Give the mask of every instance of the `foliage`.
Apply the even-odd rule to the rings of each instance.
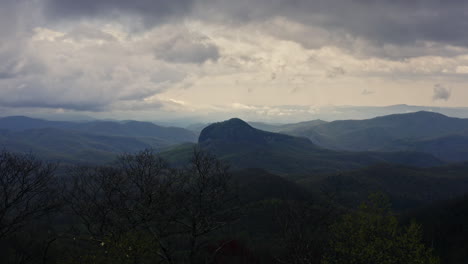
[[[405,228],[401,228],[398,223],[397,219],[389,210],[390,205],[387,198],[380,194],[374,194],[369,197],[369,201],[361,205],[358,211],[344,215],[340,221],[331,226],[330,251],[325,255],[322,264],[329,264],[337,263],[342,264],[352,263],[367,264],[391,264],[395,263],[422,264],[437,264],[439,260],[432,255],[432,250],[426,248],[421,242],[421,230],[420,226],[414,223]]]
[[[150,150],[122,155],[115,163],[105,166],[81,166],[65,171],[63,191],[56,183],[55,165],[40,161],[32,156],[3,152],[0,158],[0,208],[4,216],[0,220],[0,230],[10,230],[0,235],[0,254],[2,262],[19,264],[52,263],[68,264],[83,263],[105,264],[156,263],[295,263],[299,264],[322,263],[371,263],[375,264],[386,263],[434,264],[439,262],[422,242],[423,229],[417,223],[401,226],[392,212],[388,200],[381,195],[374,195],[356,210],[338,203],[341,198],[360,197],[378,187],[390,194],[392,199],[408,197],[430,197],[425,194],[438,193],[442,196],[429,196],[439,199],[448,193],[464,189],[467,164],[427,169],[383,166],[342,174],[341,189],[323,185],[322,181],[314,181],[320,190],[313,194],[298,183],[259,169],[249,169],[232,173],[226,164],[212,155],[198,149],[192,149],[191,158],[186,166],[173,167]],[[434,246],[444,263],[465,262],[466,256],[465,226],[467,198],[426,210],[415,216],[424,226],[425,241]],[[347,191],[343,197],[337,192]]]

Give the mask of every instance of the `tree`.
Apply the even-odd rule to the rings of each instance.
[[[17,154],[4,151],[0,153],[0,240],[16,232],[29,223],[38,219],[50,213],[58,208],[59,204],[57,199],[55,186],[56,180],[54,173],[56,165],[40,161],[31,155]]]
[[[230,185],[231,176],[228,165],[220,161],[215,157],[209,153],[194,149],[192,158],[188,167],[182,170],[181,174],[183,178],[181,189],[181,194],[182,202],[180,203],[182,210],[181,218],[177,220],[185,234],[187,234],[189,239],[189,263],[196,263],[197,254],[204,243],[202,239],[211,233],[223,227],[237,218],[238,218],[238,198],[236,194],[232,189]]]
[[[90,254],[85,253],[82,257],[89,259],[99,257],[103,262],[126,263],[153,263],[160,259],[164,260],[168,263],[173,263],[168,247],[164,243],[164,238],[169,235],[169,226],[173,218],[174,205],[172,200],[173,196],[171,188],[176,180],[174,171],[169,168],[165,162],[150,151],[146,150],[134,155],[122,155],[117,161],[116,166],[88,167],[77,167],[72,175],[72,181],[64,197],[72,211],[80,220],[85,232],[78,236],[94,246]]]
[[[279,263],[300,264],[320,263],[326,239],[326,228],[330,223],[332,218],[336,214],[334,208],[328,206],[324,204],[320,204],[307,201],[298,201],[290,200],[288,201],[279,201],[275,219],[278,223],[280,227],[281,242],[281,247],[284,251],[277,259]]]
[[[438,259],[433,256],[431,249],[427,249],[421,241],[421,227],[413,222],[409,227],[401,228],[398,223],[397,218],[389,211],[390,206],[387,198],[381,194],[372,194],[368,202],[363,203],[356,212],[350,213],[345,215],[336,223],[331,226],[331,237],[329,245],[329,249],[322,262],[324,264],[331,264],[335,263],[344,264],[350,263],[369,264],[395,264],[399,263],[416,264],[433,264],[438,263]]]
[[[234,218],[235,196],[230,188],[228,167],[209,154],[195,149],[188,167],[178,169],[170,168],[166,162],[149,150],[134,154],[122,155],[114,166],[93,168],[83,167],[77,168],[72,176],[72,181],[64,197],[74,214],[79,217],[82,231],[86,231],[79,236],[94,245],[90,255],[84,254],[87,259],[98,257],[104,261],[116,263],[178,263],[182,261],[194,263],[203,244],[202,238],[225,225]]]
[[[33,155],[19,154],[3,151],[0,154],[0,253],[3,262],[10,263],[39,263],[46,260],[49,248],[56,239],[55,235],[51,230],[52,228],[46,223],[51,216],[59,209],[60,205],[58,198],[56,180],[54,173],[57,165],[37,160]],[[40,230],[31,235],[31,231]]]

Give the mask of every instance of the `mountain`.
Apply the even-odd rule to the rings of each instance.
[[[376,117],[397,114],[403,114],[423,111],[440,113],[452,117],[468,118],[468,107],[445,107],[421,106],[398,104],[399,105],[381,106],[327,106],[310,108],[310,106],[305,106],[296,110],[301,110],[306,113],[308,113],[307,115],[302,115],[303,118],[312,115],[316,118],[329,121],[339,120],[360,119],[358,120],[368,119]],[[312,109],[313,114],[310,113]]]
[[[406,216],[407,222],[416,221],[421,224],[424,232],[424,240],[434,248],[436,253],[441,259],[441,263],[467,263],[468,255],[468,230],[466,224],[468,221],[468,194],[462,197],[437,203],[412,213]]]
[[[120,122],[107,121],[73,122],[51,121],[19,116],[0,118],[0,148],[13,151],[30,152],[46,159],[69,162],[87,162],[98,163],[110,161],[117,155],[126,152],[134,152],[148,148],[159,150],[177,144],[196,141],[196,135],[192,132],[181,128],[169,127],[163,127],[147,122],[130,121]]]
[[[82,162],[97,164],[112,161],[118,154],[136,152],[147,148],[158,149],[166,145],[166,142],[153,138],[115,136],[91,134],[81,132],[64,130],[55,128],[42,128],[13,132],[4,130],[0,132],[0,148],[17,152],[32,153],[44,159],[69,163]]]
[[[286,133],[289,131],[300,131],[306,129],[310,129],[308,128],[314,127],[325,124],[328,122],[318,119],[315,120],[307,121],[297,123],[287,124],[282,125],[275,131],[273,132],[281,132]]]
[[[320,192],[324,190],[336,194],[336,199],[351,208],[358,206],[362,201],[366,200],[369,194],[377,192],[382,192],[390,197],[395,208],[399,209],[403,209],[419,207],[437,201],[441,201],[455,198],[466,193],[468,189],[468,163],[461,163],[459,164],[447,165],[430,168],[417,168],[398,165],[384,164],[375,165],[365,168],[343,172],[324,175],[311,178],[311,177],[296,180],[299,185],[316,192]]]
[[[336,121],[295,129],[281,131],[290,135],[306,137],[318,145],[324,147],[337,150],[362,151],[421,151],[432,154],[437,154],[433,147],[437,145],[446,150],[441,154],[437,155],[439,158],[451,161],[468,160],[468,155],[456,148],[450,148],[457,144],[467,145],[464,136],[468,136],[468,119],[464,119],[448,117],[437,113],[421,111],[407,114],[398,114],[385,116],[364,120],[346,120]]]
[[[119,123],[118,122],[100,121],[96,121],[92,122],[80,123],[73,127],[72,129],[89,133],[121,136],[136,137],[154,137],[166,141],[170,144],[185,142],[196,142],[196,135],[192,132],[182,128],[174,127],[162,127],[149,122],[131,121],[127,121]]]
[[[233,174],[232,180],[235,187],[239,192],[239,197],[241,201],[245,203],[254,202],[265,200],[277,199],[284,200],[306,200],[311,198],[309,191],[294,182],[273,174],[261,169],[242,169],[244,170],[235,171]]]
[[[454,134],[451,135],[434,138],[418,140],[404,140],[398,141],[390,145],[385,148],[386,150],[393,151],[412,150],[431,154],[440,159],[452,162],[460,162],[468,160],[468,135],[460,135]]]
[[[50,128],[64,128],[73,126],[75,124],[72,122],[50,121],[22,116],[11,116],[9,117],[0,118],[0,129],[4,130],[19,131],[31,129]]]
[[[149,122],[131,121],[118,122],[112,121],[69,122],[63,121],[51,121],[20,116],[14,116],[10,117],[0,118],[0,130],[21,131],[30,129],[53,128],[94,134],[118,136],[137,137],[152,137],[173,144],[185,142],[192,142],[196,141],[196,134],[183,128],[171,127],[163,127]]]
[[[333,172],[357,168],[378,163],[395,163],[416,166],[435,166],[443,163],[431,155],[411,152],[390,153],[364,152],[359,153],[334,151],[321,148],[314,144],[309,139],[282,134],[269,132],[256,129],[240,119],[234,118],[229,120],[213,124],[203,129],[199,137],[198,146],[213,153],[221,159],[226,160],[235,168],[239,169],[246,168],[261,168],[277,174],[286,175]],[[172,158],[172,162],[179,162],[177,158],[187,157],[194,145],[185,146],[163,152],[163,156]]]
[[[321,120],[317,119],[317,120],[306,121],[297,123],[285,124],[278,124],[259,122],[246,122],[251,126],[258,129],[265,131],[272,132],[280,132],[280,131],[284,133],[291,130],[292,131],[310,128],[314,126],[323,124],[328,122]],[[195,124],[191,124],[185,128],[198,134],[206,127],[212,123],[197,123]]]
[[[201,131],[198,142],[204,146],[214,145],[227,143],[228,144],[234,143],[239,145],[246,144],[253,146],[265,146],[275,144],[286,144],[295,147],[318,148],[308,140],[304,138],[294,137],[286,135],[263,131],[254,128],[242,120],[237,118],[234,118],[227,121],[210,125]]]
[[[249,120],[248,124],[253,127],[261,130],[271,132],[275,132],[280,131],[283,124],[278,124],[259,122],[250,122]]]

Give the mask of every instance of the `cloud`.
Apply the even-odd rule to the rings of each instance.
[[[355,1],[341,0],[314,1],[306,0],[287,1],[279,0],[241,0],[237,1],[223,0],[130,0],[45,0],[45,16],[53,20],[78,20],[82,18],[118,21],[138,28],[137,23],[146,30],[169,21],[176,22],[187,20],[204,21],[236,27],[243,24],[251,24],[280,39],[295,41],[307,48],[319,48],[331,44],[367,56],[377,56],[398,59],[433,53],[453,56],[460,53],[450,47],[468,47],[468,37],[465,33],[468,18],[465,14],[468,9],[468,2],[461,0],[441,1],[429,0],[404,1],[380,0],[359,0]]]
[[[29,74],[34,74],[45,73],[44,65],[34,57],[32,56],[24,56],[17,54],[10,54],[9,58],[4,54],[0,54],[0,61],[3,61],[3,64],[0,65],[0,79],[7,79],[18,78],[22,76],[25,76]]]
[[[66,32],[62,32],[44,28],[36,28],[35,33],[20,54],[10,53],[0,54],[0,58],[5,58],[5,63],[0,66],[0,106],[16,108],[28,107],[39,108],[59,108],[68,110],[91,111],[109,111],[126,103],[127,109],[129,103],[138,104],[146,99],[167,89],[172,85],[183,80],[189,70],[179,66],[156,60],[147,52],[147,46],[151,46],[153,39],[146,37],[135,39],[120,39],[100,28],[94,28],[84,25],[79,25]]]
[[[62,37],[63,40],[70,39],[79,42],[79,41],[90,40],[112,41],[116,41],[116,38],[110,34],[91,26],[87,25],[78,25],[78,26],[74,28],[69,32]]]
[[[166,22],[173,17],[179,17],[191,11],[194,0],[176,0],[172,1],[160,0],[134,0],[130,1],[126,0],[82,0],[78,1],[72,0],[45,0],[46,4],[46,15],[54,19],[65,20],[87,18],[105,18],[115,20],[121,19],[126,20],[122,15],[129,15],[134,17],[133,22],[141,20],[142,26],[151,27],[162,22]]]
[[[440,84],[435,84],[433,90],[433,99],[434,101],[438,100],[442,100],[447,101],[451,96],[451,90],[445,87]]]
[[[248,23],[261,25],[261,30],[270,32],[277,37],[297,42],[307,48],[319,48],[330,44],[359,53],[364,56],[378,56],[387,58],[398,59],[429,54],[436,52],[442,55],[452,55],[460,54],[450,47],[468,47],[468,37],[464,33],[468,19],[465,14],[468,9],[468,2],[461,0],[443,1],[424,0],[408,1],[400,0],[396,1],[388,0],[359,0],[355,1],[341,0],[316,1],[304,0],[291,1],[271,0],[231,1],[227,0],[196,1],[196,13],[192,16],[228,23],[235,21],[239,24]],[[264,22],[270,26],[262,25]]]
[[[0,66],[0,79],[7,79],[12,78],[18,75],[19,67],[19,63],[15,61],[13,61],[3,60],[3,64],[1,65]]]
[[[365,89],[363,89],[361,93],[361,95],[367,96],[365,95],[371,95],[375,93],[376,92],[371,90]]]
[[[326,1],[242,0],[237,1],[219,0],[82,0],[1,0],[0,8],[0,105],[18,109],[26,107],[98,111],[146,111],[159,110],[169,105],[182,111],[190,111],[176,104],[149,99],[161,96],[183,101],[195,108],[199,105],[227,105],[237,102],[247,105],[272,106],[280,104],[314,105],[343,104],[432,104],[437,100],[450,100],[451,105],[465,105],[462,94],[450,98],[451,90],[442,86],[434,88],[434,98],[430,88],[435,80],[464,94],[461,88],[468,78],[468,35],[464,34],[467,22],[468,2],[459,0],[444,1],[428,0],[405,1],[401,0],[330,0]],[[357,96],[363,87],[379,87],[378,93],[371,97]],[[375,91],[364,89],[360,94],[369,95]]]
[[[34,54],[29,54],[27,52],[29,41],[33,33],[32,28],[35,24],[41,23],[40,14],[40,5],[37,1],[29,0],[18,1],[12,0],[3,0],[0,4],[0,62],[0,80],[13,78],[26,75],[30,73],[43,73],[44,67]]]
[[[333,67],[329,69],[328,69],[326,73],[327,78],[333,79],[346,74],[346,71],[341,67]]]
[[[210,60],[215,61],[221,56],[217,46],[210,42],[210,39],[200,34],[186,30],[176,31],[176,33],[168,32],[171,36],[157,43],[155,49],[155,58],[176,63],[193,63],[200,64]]]

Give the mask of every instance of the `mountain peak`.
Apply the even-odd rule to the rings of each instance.
[[[232,140],[236,141],[240,140],[242,141],[246,140],[250,140],[257,137],[258,133],[261,133],[261,131],[254,128],[244,121],[238,118],[233,118],[225,121],[212,124],[205,128],[201,131],[199,139],[199,143],[208,141],[213,140]]]
[[[246,126],[251,127],[248,123],[243,120],[239,118],[232,118],[223,122],[220,122],[226,124],[231,125]]]

